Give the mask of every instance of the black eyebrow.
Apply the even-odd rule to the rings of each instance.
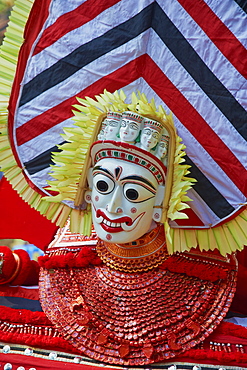
[[[122,180],[120,181],[125,180],[136,180],[144,183],[149,186],[154,190],[156,190],[155,186],[149,181],[146,179],[140,176],[136,175],[130,175],[132,176],[128,176],[120,179]],[[101,171],[106,173],[113,179],[115,179],[115,177],[110,171],[105,168],[101,166],[96,166],[93,168],[93,172],[96,171]]]
[[[128,176],[120,179],[122,180],[120,181],[125,180],[136,180],[144,183],[149,186],[153,189],[156,190],[156,189],[153,184],[146,179],[140,176],[136,175],[131,175],[133,176]]]
[[[114,175],[108,170],[105,168],[101,166],[96,166],[93,168],[93,172],[96,171],[102,171],[106,173],[111,177],[114,179]]]

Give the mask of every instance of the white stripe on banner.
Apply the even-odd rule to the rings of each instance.
[[[31,80],[37,75],[50,67],[58,61],[66,56],[82,45],[93,40],[101,36],[113,28],[133,17],[150,4],[154,2],[154,0],[144,0],[141,2],[137,2],[133,7],[133,0],[124,0],[126,1],[121,1],[110,8],[105,10],[92,20],[80,27],[67,33],[56,42],[39,53],[33,56],[29,62],[28,72],[23,82],[25,84]],[[120,13],[122,17],[118,17]]]
[[[207,66],[231,93],[240,104],[246,107],[246,94],[247,84],[246,80],[220,51],[194,20],[177,1],[168,2],[166,3],[162,0],[157,0],[163,10],[168,16],[174,24],[187,40],[196,52]]]
[[[46,192],[47,196],[48,195],[50,194],[43,189],[48,186],[47,181],[48,180],[55,180],[48,174],[51,172],[51,168],[49,167],[36,173],[32,175],[31,176],[32,182],[43,192]],[[29,176],[30,178],[30,175],[28,175]]]
[[[204,0],[207,4],[218,17],[229,29],[242,44],[247,48],[246,25],[246,14],[240,6],[233,0],[216,1],[214,0]]]
[[[46,28],[47,28],[56,22],[58,18],[65,14],[66,14],[74,10],[79,6],[87,1],[88,0],[68,0],[70,1],[63,0],[52,0],[50,5],[48,19],[47,17],[46,24]],[[65,1],[66,1],[66,6],[63,5],[65,5]]]

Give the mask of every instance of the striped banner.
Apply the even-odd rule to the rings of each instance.
[[[76,97],[94,96],[106,89],[111,92],[122,88],[129,97],[133,91],[141,90],[150,98],[154,97],[157,104],[162,104],[167,111],[172,111],[178,132],[186,146],[186,162],[191,165],[191,173],[198,181],[188,195],[192,198],[190,220],[178,226],[207,227],[214,226],[236,214],[246,202],[247,187],[246,156],[247,119],[246,106],[247,98],[246,69],[247,21],[246,11],[242,1],[186,0],[85,0],[43,0],[42,16],[37,26],[37,13],[40,6],[39,1],[35,2],[26,30],[26,40],[21,53],[15,85],[15,93],[10,104],[10,135],[17,159],[32,184],[45,194],[51,154],[62,141],[62,128],[72,125],[72,105],[76,103]]]

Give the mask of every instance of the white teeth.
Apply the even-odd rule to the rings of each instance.
[[[106,224],[108,226],[118,228],[116,227],[121,227],[121,225],[122,224],[118,223],[111,222],[105,219],[102,219],[102,223]]]
[[[116,223],[109,221],[105,219],[101,216],[97,217],[96,216],[95,220],[98,224],[103,223],[107,225],[107,226],[114,227],[121,227],[121,224],[120,223]]]
[[[143,215],[142,213],[141,215],[139,215],[132,225],[128,226],[125,222],[123,223],[119,223],[111,222],[105,219],[102,218],[104,217],[100,217],[96,219],[97,223],[101,223],[101,222],[107,225],[108,226],[115,228],[119,228],[120,227],[125,231],[130,231],[136,227]]]

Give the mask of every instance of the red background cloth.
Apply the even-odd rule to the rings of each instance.
[[[0,182],[0,212],[1,216],[0,229],[0,239],[22,239],[37,246],[40,249],[44,250],[52,240],[58,228],[38,212],[30,207],[17,193],[3,176]]]

